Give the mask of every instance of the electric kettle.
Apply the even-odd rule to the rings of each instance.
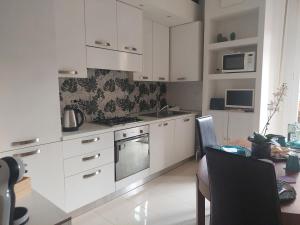
[[[63,131],[66,132],[76,131],[80,128],[79,127],[83,125],[84,120],[84,116],[83,112],[78,109],[75,109],[70,106],[66,106],[64,109],[63,124],[62,123]]]

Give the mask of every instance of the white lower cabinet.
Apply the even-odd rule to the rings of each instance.
[[[175,136],[174,141],[175,139],[174,150],[174,163],[176,163],[193,156],[195,153],[195,116],[188,116],[190,117],[179,118],[181,119],[176,119],[175,128]]]
[[[186,117],[182,117],[178,119],[165,121],[156,123],[150,125],[150,170],[152,174],[160,171],[175,164],[188,158],[194,155],[195,151],[195,115],[190,115]]]
[[[172,161],[173,156],[172,152],[174,149],[174,135],[175,121],[173,120],[169,120],[171,121],[167,121],[153,124],[150,125],[150,170],[152,174],[160,171],[166,168],[171,165],[173,160]]]
[[[115,190],[114,167],[114,163],[110,163],[110,164],[90,170],[81,173],[70,177],[66,178],[65,182],[66,188],[66,211],[69,212],[79,208],[85,205],[93,202],[105,196],[114,192]]]
[[[229,144],[233,141],[246,138],[253,133],[254,129],[253,125],[254,123],[254,114],[252,113],[238,112],[233,111],[217,110],[213,110],[215,111],[210,111],[207,113],[213,117],[213,118],[215,130],[217,138],[219,144],[224,145]]]
[[[22,158],[22,159],[26,165],[26,169],[28,173],[24,175],[31,178],[32,188],[36,191],[59,207],[64,209],[64,183],[63,160],[62,146],[61,142],[55,143],[39,146],[22,149],[4,153],[0,155],[1,158],[7,156],[16,156]]]

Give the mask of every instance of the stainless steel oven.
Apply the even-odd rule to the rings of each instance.
[[[149,137],[149,126],[143,126],[117,131],[114,133],[115,139],[115,180],[119,181],[130,176],[147,169],[150,167],[150,160]]]

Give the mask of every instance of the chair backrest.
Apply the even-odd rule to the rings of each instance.
[[[210,225],[281,225],[281,215],[279,199],[277,189],[276,178],[274,166],[271,162],[266,162],[232,154],[210,148],[207,148],[207,163],[210,186],[211,204],[211,218]]]
[[[198,128],[198,132],[200,148],[200,152],[197,153],[199,157],[200,158],[201,158],[205,155],[206,151],[206,147],[218,145],[218,144],[215,132],[213,120],[212,116],[207,116],[203,117],[200,117],[196,118],[196,120]]]

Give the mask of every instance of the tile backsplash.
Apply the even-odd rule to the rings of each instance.
[[[155,110],[159,101],[162,106],[166,104],[166,86],[164,83],[150,82],[135,82],[130,80],[128,72],[113,71],[105,70],[88,70],[89,78],[59,78],[61,110],[62,112],[66,105],[81,109],[84,113],[88,122],[93,120],[121,116],[125,116],[131,113],[137,113]]]

